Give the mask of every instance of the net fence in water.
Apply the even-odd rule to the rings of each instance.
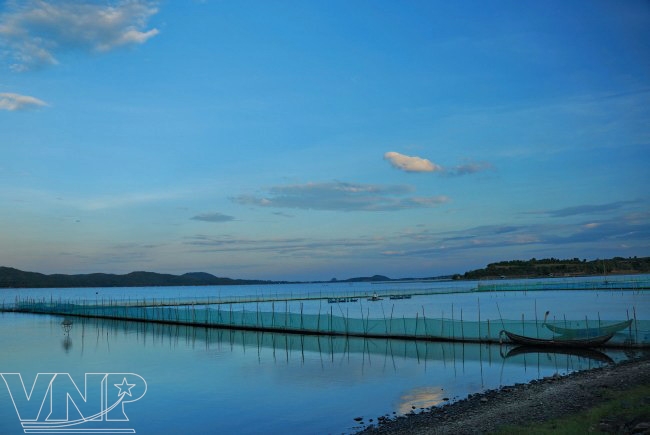
[[[504,282],[494,281],[487,283],[478,283],[476,290],[480,292],[505,291],[543,291],[566,290],[650,290],[650,280],[646,278],[625,278],[599,279],[590,280],[559,279],[539,281],[533,280],[524,280],[516,282]]]
[[[307,334],[426,340],[445,340],[475,342],[498,342],[503,340],[502,330],[537,339],[587,338],[608,333],[614,334],[605,346],[640,347],[650,346],[650,321],[633,318],[624,322],[611,320],[566,320],[547,323],[541,320],[490,319],[479,321],[470,321],[461,319],[433,318],[417,314],[413,317],[384,316],[379,318],[361,315],[356,317],[335,314],[333,309],[315,314],[289,311],[233,309],[232,305],[137,306],[113,303],[97,305],[63,302],[27,300],[14,303],[10,311],[128,320],[208,327],[214,327],[249,330],[274,331]]]

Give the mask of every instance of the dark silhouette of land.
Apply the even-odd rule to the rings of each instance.
[[[627,258],[615,257],[611,259],[581,260],[577,258],[562,260],[553,258],[547,259],[537,259],[504,261],[490,264],[485,268],[466,272],[461,279],[477,280],[482,279],[553,277],[564,277],[598,275],[614,275],[627,274],[650,273],[650,257],[633,257]],[[458,280],[461,276],[456,276]]]
[[[349,282],[375,282],[416,281],[462,279],[468,280],[529,277],[529,278],[555,276],[559,277],[595,275],[650,273],[650,257],[617,258],[587,261],[575,258],[570,260],[548,259],[515,260],[489,264],[486,268],[475,270],[460,274],[419,278],[406,278],[392,279],[383,275],[375,275],[367,277],[356,277],[342,280],[334,279],[326,282],[344,283]],[[139,271],[121,275],[100,273],[70,275],[62,274],[53,274],[49,275],[33,272],[28,272],[9,267],[0,267],[0,288],[62,288],[85,287],[125,287],[247,285],[276,284],[291,283],[287,281],[254,280],[219,277],[203,272],[195,272],[178,275]]]
[[[244,285],[277,283],[272,281],[235,279],[218,277],[207,273],[200,272],[188,273],[181,275],[163,274],[139,271],[122,275],[98,273],[73,275],[57,274],[47,275],[39,273],[22,271],[14,268],[0,267],[0,287],[9,288],[61,288],[84,287],[137,287],[160,286],[195,286],[218,285]]]

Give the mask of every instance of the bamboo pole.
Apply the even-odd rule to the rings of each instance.
[[[451,316],[451,328],[452,339],[456,340],[455,339],[455,330],[454,311],[454,306],[452,302],[451,309],[452,309]]]
[[[538,339],[539,337],[539,330],[538,321],[537,308],[536,299],[534,299],[535,321],[536,331],[536,335]]]
[[[461,340],[464,341],[464,333],[463,316],[463,311],[461,306],[460,313],[461,331]]]
[[[636,314],[635,306],[633,306],[633,316],[635,328],[635,342],[638,343],[638,326]]]

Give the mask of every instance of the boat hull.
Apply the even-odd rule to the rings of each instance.
[[[555,348],[551,348],[543,346],[538,346],[520,345],[508,351],[504,358],[511,358],[519,355],[542,354],[554,354],[574,356],[591,359],[595,361],[611,364],[615,363],[609,356],[599,351],[587,348],[571,348],[565,347]]]

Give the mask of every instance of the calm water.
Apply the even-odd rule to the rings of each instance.
[[[84,387],[84,373],[135,373],[146,381],[147,392],[139,401],[123,404],[129,419],[125,427],[134,428],[137,433],[270,433],[349,433],[364,427],[353,419],[362,416],[366,424],[379,416],[403,414],[462,398],[468,394],[559,373],[593,367],[633,356],[635,352],[615,350],[605,352],[576,355],[545,353],[519,353],[511,347],[390,340],[369,340],[248,332],[75,318],[67,333],[61,325],[62,317],[6,313],[0,315],[1,373],[21,373],[28,394],[38,373],[69,373],[76,384]],[[420,296],[407,300],[376,303],[341,304],[340,310],[375,310],[376,314],[391,309],[408,313],[425,311],[432,316],[453,311],[470,319],[479,308],[484,319],[500,310],[504,317],[532,316],[550,309],[559,318],[565,315],[611,317],[614,321],[633,309],[639,319],[650,319],[650,301],[648,292],[556,292],[548,293],[468,294]],[[7,387],[0,381],[0,433],[24,433]],[[58,291],[54,294],[75,299],[101,296],[140,297],[151,289],[75,289]],[[241,292],[243,288],[161,289],[152,290],[176,297],[201,297],[210,292]],[[303,301],[304,310],[331,309],[325,301]],[[53,290],[24,290],[20,292],[48,297]],[[32,402],[22,398],[14,397],[20,410]],[[363,283],[356,290],[369,292],[376,287]],[[287,288],[257,289],[253,291],[285,292]],[[10,290],[3,296],[12,300],[15,295]],[[71,407],[69,413],[71,419],[76,411]],[[301,303],[292,301],[294,310]],[[340,291],[350,291],[345,284]]]

